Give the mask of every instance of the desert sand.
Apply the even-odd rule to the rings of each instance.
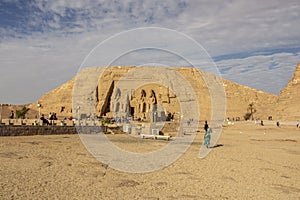
[[[117,171],[101,163],[91,156],[82,143],[78,135],[60,135],[5,137],[0,137],[0,199],[300,199],[300,129],[296,129],[296,126],[283,126],[279,128],[272,124],[264,126],[257,126],[250,122],[239,122],[232,126],[225,127],[216,147],[203,159],[198,158],[199,150],[203,140],[203,131],[199,132],[189,149],[176,162],[161,170],[153,172],[140,174],[134,174]],[[145,139],[137,139],[124,134],[107,135],[115,144],[130,151],[144,152],[165,146],[168,141]]]

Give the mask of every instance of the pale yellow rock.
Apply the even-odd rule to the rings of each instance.
[[[277,118],[284,120],[300,120],[300,62],[299,62],[292,78],[286,86],[280,93],[278,96],[277,103],[273,106],[274,114]]]
[[[86,110],[81,110],[82,113],[102,115],[109,112],[112,108],[107,98],[113,94],[116,85],[117,85],[120,78],[124,76],[130,70],[135,67],[130,66],[118,67],[98,68],[86,68],[80,72],[77,76],[41,97],[38,101],[25,106],[30,108],[28,115],[31,118],[38,114],[38,103],[42,104],[41,113],[47,115],[51,112],[55,112],[60,118],[72,116],[77,117],[77,107],[72,106],[88,103],[92,105]],[[254,118],[265,119],[272,115],[274,120],[295,120],[300,119],[300,62],[296,69],[293,77],[287,85],[278,96],[270,94],[225,80],[223,80],[223,84],[226,96],[226,111],[225,118],[234,118],[239,117],[242,119],[246,112],[250,103],[253,103],[255,111]],[[209,80],[213,80],[215,76],[193,68],[176,68],[176,71],[180,73],[190,84],[196,94],[200,113],[200,120],[211,119],[213,101],[212,100],[208,85]],[[166,95],[167,90],[155,92],[162,95],[162,98],[168,99]],[[9,111],[8,107],[2,109],[5,111],[3,118],[8,117]],[[178,112],[178,107],[170,108],[170,112]],[[205,79],[211,76],[211,78]],[[74,103],[74,99],[77,101]],[[81,107],[87,107],[84,105]]]

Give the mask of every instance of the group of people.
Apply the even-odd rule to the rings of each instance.
[[[50,111],[49,116],[49,120],[57,120],[56,113],[51,113]]]
[[[57,120],[57,118],[56,113],[51,113],[50,111],[49,116],[48,120],[47,117],[46,119],[43,113],[40,119],[42,121],[43,125],[51,125],[53,120]]]
[[[41,120],[43,125],[49,125],[50,124],[48,120],[44,117],[44,115],[43,113],[40,119]]]
[[[299,120],[297,120],[296,123],[296,128],[300,128]],[[277,127],[281,127],[279,126],[281,125],[279,121],[277,121],[276,124]],[[264,123],[262,119],[260,122],[261,127],[262,126],[264,126]],[[255,124],[258,124],[258,120],[255,120]]]
[[[208,121],[205,121],[204,128],[205,132],[204,136],[204,140],[203,145],[207,147],[208,148],[209,148],[211,136],[212,130],[209,126],[207,122]],[[300,128],[300,124],[298,119],[296,122],[296,127],[299,128]],[[260,124],[263,126],[264,126],[264,124],[262,120],[261,120]],[[280,124],[279,121],[278,123],[277,121],[276,124],[279,128]]]

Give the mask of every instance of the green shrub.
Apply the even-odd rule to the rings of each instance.
[[[25,118],[26,113],[31,109],[25,107],[25,106],[20,110],[16,110],[16,117],[19,118]]]

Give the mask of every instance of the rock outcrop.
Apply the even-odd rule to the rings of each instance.
[[[32,103],[27,107],[30,108],[28,115],[29,118],[33,118],[36,116],[38,116],[39,112],[38,104],[42,105],[41,106],[40,110],[40,114],[44,114],[46,118],[47,116],[48,118],[49,113],[55,113],[61,118],[68,117],[72,115],[72,99],[73,87],[75,80],[76,77],[44,95],[36,102]]]
[[[253,108],[255,111],[253,115],[254,119],[258,118],[259,119],[266,119],[273,114],[269,110],[270,106],[276,102],[277,96],[272,94],[266,93],[249,87],[240,85],[229,81],[228,80],[224,80],[226,91],[227,107],[226,111],[227,117],[231,118],[235,118],[240,117],[243,121],[245,113],[249,112],[249,104],[253,104]]]
[[[284,120],[300,120],[300,62],[299,62],[292,78],[286,86],[280,93],[277,100],[276,104],[274,104],[272,109],[276,118]]]

